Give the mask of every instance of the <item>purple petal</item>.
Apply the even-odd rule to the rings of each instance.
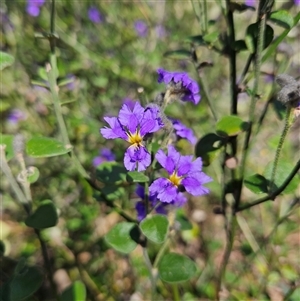
[[[136,203],[135,208],[137,212],[137,217],[138,221],[140,221],[144,219],[146,217],[147,213],[146,207],[144,202],[142,201],[140,201]]]
[[[143,147],[137,147],[133,145],[129,147],[125,153],[124,160],[124,164],[126,169],[130,171],[131,171],[135,170],[137,163],[138,165],[138,171],[142,171],[146,169],[151,163],[151,156],[147,150]]]
[[[173,159],[169,157],[161,150],[160,150],[156,153],[155,157],[156,159],[160,164],[163,168],[165,168],[170,175],[175,171],[176,165]]]
[[[158,199],[162,202],[166,203],[170,203],[174,200],[176,199],[178,193],[177,190],[176,186],[174,186],[168,179],[162,178],[160,178],[156,180],[150,185],[149,190],[150,195],[156,195],[157,199]]]
[[[38,6],[29,4],[26,9],[27,13],[32,16],[35,17],[37,17],[38,16],[40,12],[40,8]]]
[[[125,104],[123,104],[121,110],[120,110],[118,118],[121,124],[127,128],[131,132],[129,133],[134,133],[137,129],[139,122],[138,116],[131,111],[129,107]]]
[[[140,129],[140,133],[142,137],[149,133],[151,133],[156,124],[155,120],[147,119],[148,120],[144,120],[141,122]]]
[[[100,131],[103,137],[107,139],[113,139],[120,138],[126,140],[128,139],[127,135],[119,121],[118,118],[114,117],[104,117],[104,120],[110,125],[111,129],[107,127],[100,129]]]
[[[172,121],[175,131],[176,135],[180,137],[181,138],[187,139],[188,141],[194,145],[197,141],[197,139],[194,135],[193,130],[187,127],[179,121],[174,119],[168,118]]]
[[[192,155],[190,156],[181,156],[178,163],[178,168],[177,172],[178,176],[182,176],[185,175],[191,170],[192,166],[192,161],[193,157]]]
[[[202,177],[197,179],[196,178],[188,177],[183,179],[181,183],[184,187],[185,187],[186,191],[195,196],[199,196],[210,193],[209,192],[209,189],[203,186],[202,184],[206,182],[201,181],[204,180],[208,180],[209,177],[202,173],[203,175],[203,179]]]

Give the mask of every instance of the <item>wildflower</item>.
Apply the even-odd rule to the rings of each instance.
[[[115,160],[115,156],[110,149],[106,148],[104,148],[99,152],[99,156],[98,156],[93,159],[93,166],[97,167],[99,165],[104,162],[109,161],[113,161]]]
[[[147,24],[143,21],[142,20],[138,20],[134,23],[134,27],[137,34],[138,35],[141,37],[146,37],[148,34],[148,28]]]
[[[193,156],[181,156],[179,152],[177,152],[173,146],[169,145],[168,148],[168,156],[161,150],[157,151],[155,158],[168,173],[170,177],[166,178],[158,178],[150,185],[149,190],[150,196],[155,195],[162,202],[169,203],[173,202],[177,205],[182,205],[183,199],[181,191],[184,189],[189,193],[195,196],[203,195],[209,193],[209,189],[202,185],[213,180],[202,171],[202,158],[197,158],[193,163],[192,160]]]
[[[300,6],[300,0],[294,0],[294,4],[297,6]]]
[[[173,125],[174,131],[175,129],[175,134],[181,138],[186,139],[192,144],[196,144],[197,140],[193,132],[193,130],[187,127],[182,123],[178,120],[171,118],[169,118]]]
[[[157,70],[158,74],[158,83],[164,82],[167,86],[167,90],[169,90],[170,96],[176,96],[183,101],[190,101],[196,104],[200,102],[199,87],[197,82],[190,78],[187,73],[183,72],[170,72],[160,68]]]
[[[90,20],[94,23],[102,23],[103,21],[103,17],[100,13],[98,9],[95,7],[93,6],[88,9],[88,16]]]
[[[41,6],[44,4],[45,0],[27,0],[27,3],[26,10],[28,14],[34,17],[37,17],[39,15]]]
[[[137,167],[139,172],[144,170],[151,164],[151,156],[144,144],[145,136],[155,132],[162,128],[164,125],[160,116],[160,111],[158,107],[154,105],[150,107],[143,108],[137,101],[132,111],[127,104],[123,104],[118,116],[119,117],[105,117],[104,120],[109,124],[110,128],[106,127],[102,128],[100,131],[104,138],[109,139],[113,139],[120,138],[130,143],[129,147],[125,153],[124,158],[124,164],[127,170],[132,171]]]
[[[22,111],[18,109],[12,109],[7,118],[7,121],[12,124],[17,124],[19,121],[26,120],[26,114]]]
[[[157,196],[149,196],[149,202],[152,208],[156,206],[156,207],[155,209],[156,213],[162,214],[166,214],[167,212],[165,207],[167,205],[162,203],[157,206],[158,201],[159,202],[156,197]],[[138,201],[136,204],[135,208],[137,212],[137,217],[138,221],[140,221],[146,217],[147,213],[147,209],[144,201]],[[142,200],[145,200],[145,190],[143,186],[139,185],[138,185],[135,192]]]

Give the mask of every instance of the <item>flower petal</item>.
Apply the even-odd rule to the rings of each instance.
[[[186,174],[191,170],[193,162],[192,164],[192,162],[193,156],[181,156],[178,162],[178,167],[177,172],[178,176],[182,176]]]
[[[126,169],[130,171],[131,171],[135,170],[136,166],[137,162],[138,164],[138,171],[142,171],[146,169],[151,163],[151,156],[147,149],[143,147],[138,147],[134,145],[131,145],[127,150],[124,157],[124,164]]]
[[[203,178],[201,176],[201,179],[198,179],[191,177],[184,178],[181,183],[184,187],[185,187],[186,191],[195,196],[199,196],[210,193],[209,192],[209,189],[202,185],[202,184],[206,183],[204,182],[202,182],[202,178],[205,181],[209,177],[203,173],[202,172]]]
[[[110,125],[111,129],[107,127],[100,129],[100,131],[104,138],[109,139],[113,139],[120,138],[126,140],[127,138],[126,132],[124,130],[117,117],[104,117],[104,120]]]
[[[174,200],[176,199],[178,192],[176,187],[167,179],[163,178],[160,178],[156,180],[150,185],[149,190],[150,195],[156,195],[157,199],[158,199],[162,202],[166,203],[170,203]]]
[[[175,171],[176,165],[173,159],[169,157],[161,150],[159,150],[156,154],[155,156],[156,160],[160,163],[163,168],[165,168],[170,175]]]

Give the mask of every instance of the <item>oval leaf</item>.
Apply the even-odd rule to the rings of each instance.
[[[211,163],[216,157],[220,151],[220,150],[224,144],[224,139],[220,137],[213,133],[209,133],[203,137],[197,142],[195,150],[195,154],[197,157],[201,157],[203,161],[203,165],[206,166],[210,165]]]
[[[19,271],[14,273],[13,279],[11,281],[9,285],[10,295],[10,301],[20,301],[25,299],[33,294],[38,290],[41,285],[43,281],[43,274],[38,268],[34,267],[23,266]]]
[[[180,282],[188,280],[195,275],[197,269],[195,264],[192,260],[185,256],[174,253],[169,253],[163,257],[158,267],[160,277],[163,281],[173,283]]]
[[[256,194],[267,193],[268,193],[268,187],[269,181],[263,176],[259,174],[255,174],[246,178],[244,182],[246,187],[254,193]]]
[[[224,137],[235,136],[248,128],[248,123],[243,121],[242,119],[234,115],[230,115],[232,116],[227,116],[223,117],[220,121],[217,122],[216,127],[216,132],[219,136]]]
[[[285,10],[280,10],[278,11],[272,12],[269,18],[271,21],[284,28],[288,29],[292,28],[294,24],[294,20],[292,16]]]
[[[0,51],[0,70],[2,70],[7,67],[13,64],[14,62],[14,57],[4,52]]]
[[[8,161],[14,157],[14,152],[13,143],[14,137],[13,135],[9,135],[1,134],[0,139],[0,144],[6,145],[5,152],[6,156],[6,160]]]
[[[163,243],[165,240],[167,236],[168,228],[169,225],[168,220],[165,215],[158,215],[160,214],[149,217],[146,217],[140,224],[140,228],[144,235],[150,240],[156,243]]]
[[[129,253],[135,249],[137,245],[137,244],[134,240],[136,233],[137,228],[136,228],[134,223],[125,222],[121,222],[113,227],[110,231],[106,234],[105,239],[109,245],[110,245],[116,250],[123,253]]]
[[[56,225],[58,220],[58,216],[57,213],[56,208],[51,200],[44,200],[35,211],[30,216],[26,218],[25,223],[28,227],[31,227],[37,229],[42,229],[52,227]]]
[[[65,289],[62,294],[60,300],[63,301],[79,301],[86,300],[86,289],[84,284],[80,281],[75,281],[75,282]]]
[[[135,183],[144,183],[149,181],[149,177],[148,177],[142,173],[137,171],[131,171],[127,173],[127,177],[126,177],[128,182]]]
[[[66,148],[61,142],[55,139],[46,137],[35,137],[28,141],[28,142],[26,146],[26,151],[29,156],[36,157],[51,157],[65,154],[69,152],[71,152],[70,151],[72,147],[70,145],[70,148]]]
[[[96,177],[100,182],[108,184],[120,184],[127,181],[126,179],[127,171],[124,167],[124,166],[116,162],[104,162],[98,166],[96,172]]]
[[[275,186],[278,188],[282,185],[294,167],[292,163],[287,161],[282,160],[281,158],[280,160],[277,167],[274,182]],[[285,194],[295,192],[299,184],[299,175],[296,175],[282,193]],[[273,162],[270,162],[267,166],[264,172],[264,175],[266,179],[271,180],[271,175],[273,167]]]

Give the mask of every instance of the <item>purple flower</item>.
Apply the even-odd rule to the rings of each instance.
[[[106,148],[104,148],[100,151],[99,156],[98,156],[93,159],[93,166],[96,167],[102,163],[108,161],[115,161],[115,156],[110,149]]]
[[[173,125],[175,132],[175,134],[181,138],[187,139],[192,145],[196,144],[197,140],[193,132],[193,130],[187,127],[178,120],[171,118],[169,118]]]
[[[20,121],[25,120],[26,120],[26,114],[20,110],[18,109],[13,109],[8,116],[7,120],[9,123],[16,124]]]
[[[156,206],[156,207],[155,209],[156,213],[163,214],[167,214],[166,208],[165,207],[169,204],[164,204],[162,203],[157,206],[158,201],[159,202],[156,197],[157,196],[149,196],[149,202],[152,208]],[[137,217],[138,221],[140,221],[146,217],[147,213],[147,209],[144,201],[138,201],[136,204],[135,208],[137,212]],[[139,185],[138,185],[135,192],[142,200],[145,200],[145,190],[143,186]]]
[[[171,96],[177,95],[178,98],[184,101],[190,101],[196,104],[200,102],[199,87],[197,82],[190,78],[186,72],[170,72],[160,68],[157,70],[158,74],[158,83],[164,82],[167,86],[167,90],[168,89]]]
[[[45,0],[27,0],[27,3],[26,10],[28,14],[34,17],[37,17],[39,15],[40,11],[40,7],[44,4]]]
[[[202,158],[197,158],[193,163],[192,160],[193,156],[183,156],[178,153],[173,146],[169,145],[168,148],[168,156],[161,150],[157,151],[155,158],[168,173],[170,177],[166,178],[158,178],[149,186],[149,193],[151,196],[155,195],[162,202],[169,203],[174,202],[174,204],[179,205],[186,201],[181,192],[183,188],[189,193],[195,196],[200,196],[209,193],[209,189],[202,185],[213,180],[202,171]]]
[[[148,34],[148,28],[147,24],[143,21],[141,20],[137,20],[136,22],[135,20],[134,27],[137,34],[138,35],[141,37],[146,37]]]
[[[150,107],[143,108],[137,101],[132,111],[127,104],[123,104],[118,116],[119,117],[104,117],[104,120],[109,124],[110,128],[106,127],[99,130],[105,139],[113,139],[120,138],[130,143],[130,145],[124,155],[124,164],[127,170],[132,171],[134,170],[138,164],[138,171],[143,171],[151,164],[151,156],[144,144],[143,140],[146,135],[153,133],[161,129],[164,125],[160,116],[160,112],[159,107],[155,105]]]
[[[103,21],[103,17],[100,13],[98,9],[95,7],[93,6],[88,9],[88,16],[91,21],[95,23],[102,23]]]
[[[294,4],[297,6],[300,6],[300,0],[294,0]]]

